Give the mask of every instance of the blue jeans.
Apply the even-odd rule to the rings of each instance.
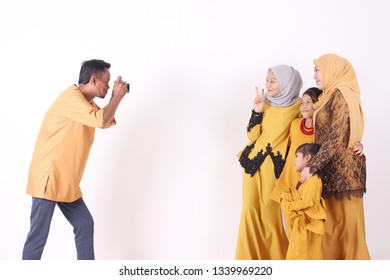
[[[94,260],[94,246],[93,242],[94,228],[94,221],[87,207],[82,198],[70,203],[57,202],[33,197],[30,220],[30,230],[24,245],[22,259],[25,260],[40,260],[48,237],[51,222],[56,205],[58,206],[66,218],[73,227],[78,260]]]

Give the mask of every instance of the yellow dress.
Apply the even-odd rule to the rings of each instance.
[[[288,245],[288,241],[283,226],[280,205],[273,202],[270,198],[271,191],[273,190],[276,179],[279,177],[285,161],[289,140],[290,123],[299,115],[300,100],[292,105],[284,107],[276,107],[265,104],[261,123],[255,125],[248,130],[248,136],[250,143],[238,154],[241,164],[244,169],[243,175],[242,208],[236,251],[236,259],[246,260],[261,259],[285,259]]]
[[[302,144],[307,143],[314,143],[315,139],[314,133],[307,133],[305,129],[301,127],[303,121],[304,124],[305,120],[302,116],[292,121],[290,129],[290,146],[289,150],[283,170],[279,178],[275,183],[275,187],[271,194],[271,199],[279,203],[280,201],[280,196],[279,191],[285,192],[289,190],[290,187],[295,187],[300,178],[300,173],[295,171],[294,165],[295,153],[296,149]],[[288,224],[288,220],[286,220],[286,224],[287,234],[289,235],[288,229],[292,227]]]
[[[281,207],[289,226],[288,230],[289,234],[289,244],[286,259],[302,260],[317,259],[315,260],[323,259],[322,244],[323,236],[325,232],[326,208],[324,199],[321,197],[322,187],[321,179],[316,175],[314,175],[296,189],[296,187],[290,187],[286,196],[281,195]]]

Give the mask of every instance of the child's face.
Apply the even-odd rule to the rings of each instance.
[[[272,71],[269,71],[267,75],[266,83],[267,95],[271,97],[277,96],[279,92],[279,85],[277,80],[276,77]]]
[[[295,155],[294,163],[294,167],[296,172],[300,172],[307,166],[308,162],[307,157],[305,157],[304,158],[303,153],[297,152]]]
[[[302,98],[302,101],[300,106],[300,110],[304,118],[312,118],[314,113],[313,102],[311,98],[308,94],[304,94]]]

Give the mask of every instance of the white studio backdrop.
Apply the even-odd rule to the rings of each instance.
[[[111,63],[112,83],[119,74],[131,84],[131,92],[124,99],[117,112],[117,125],[107,130],[97,130],[94,143],[81,184],[85,200],[95,220],[95,242],[96,258],[103,260],[230,260],[234,258],[241,207],[241,169],[236,154],[247,143],[246,130],[256,86],[264,87],[266,68],[278,64],[289,64],[299,69],[304,81],[304,89],[315,85],[313,78],[313,60],[324,53],[336,53],[350,60],[358,76],[365,119],[364,149],[367,156],[368,179],[365,206],[367,242],[373,259],[390,259],[390,230],[385,219],[390,210],[388,177],[390,169],[387,143],[390,136],[390,95],[387,85],[390,60],[389,50],[390,2],[386,0],[295,0],[256,1],[252,0],[191,0],[33,1],[2,1],[0,5],[1,116],[2,126],[0,141],[0,260],[19,260],[28,230],[31,199],[25,192],[29,165],[40,126],[45,113],[59,93],[77,81],[81,62],[95,57]],[[71,227],[57,208],[42,259],[76,259],[76,254]],[[103,107],[109,101],[96,100]]]

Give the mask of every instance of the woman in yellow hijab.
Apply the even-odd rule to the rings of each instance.
[[[314,115],[316,142],[322,146],[311,162],[311,166],[304,169],[301,174],[301,183],[317,170],[323,182],[323,191],[322,195],[325,199],[328,212],[328,219],[325,224],[326,230],[322,246],[325,259],[371,259],[366,243],[363,202],[363,197],[366,191],[366,161],[365,156],[356,156],[352,150],[355,142],[361,141],[364,127],[364,119],[360,99],[360,91],[354,70],[349,61],[334,54],[326,54],[315,60],[314,78],[318,88],[323,89],[318,102],[314,104],[315,111]]]

